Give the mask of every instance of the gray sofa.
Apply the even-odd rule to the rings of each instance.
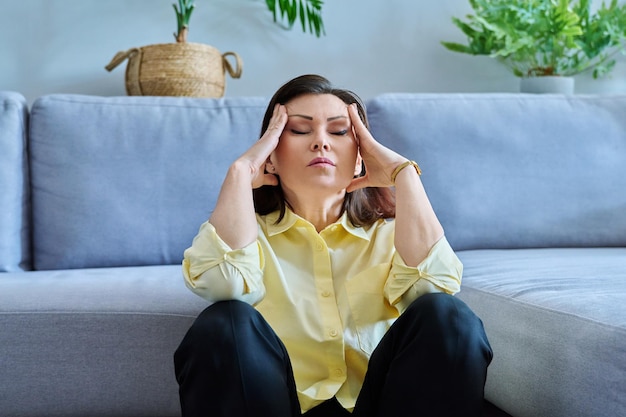
[[[0,326],[0,416],[179,416],[177,386],[173,375],[172,354],[192,321],[207,303],[185,289],[179,266],[183,252],[212,208],[227,166],[257,138],[266,97],[207,99],[54,95],[41,97],[29,107],[18,93],[4,92],[0,94]],[[486,385],[486,399],[515,417],[626,416],[626,109],[626,96],[548,96],[509,94],[387,94],[367,101],[371,128],[377,139],[421,164],[425,186],[451,243],[466,266],[461,296],[483,319],[495,353]]]

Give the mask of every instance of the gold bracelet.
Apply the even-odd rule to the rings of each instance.
[[[391,178],[392,184],[396,184],[395,183],[396,178],[400,171],[410,165],[412,165],[415,169],[417,173],[417,174],[421,176],[422,172],[419,166],[415,161],[410,160],[401,164],[397,167],[395,169],[391,175]]]

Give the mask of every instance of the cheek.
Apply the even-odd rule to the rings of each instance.
[[[357,147],[356,143],[352,142],[347,146],[346,153],[351,156],[350,157],[352,160],[356,162],[357,157],[358,153],[358,145]]]
[[[354,175],[354,171],[358,160],[358,149],[356,145],[346,146],[347,147],[343,150],[344,160],[343,164],[347,173],[349,170],[351,175]]]
[[[281,140],[275,150],[272,152],[271,157],[272,162],[278,167],[282,166],[289,165],[289,162],[293,160],[295,155],[297,155],[297,152],[289,141],[285,141]]]

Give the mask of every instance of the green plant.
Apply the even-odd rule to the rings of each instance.
[[[467,21],[453,17],[453,22],[467,37],[468,45],[451,42],[441,42],[450,51],[478,55],[487,55],[501,61],[511,69],[516,76],[525,77],[551,75],[571,76],[589,70],[593,70],[593,77],[597,78],[610,72],[615,64],[614,53],[626,51],[626,5],[618,5],[617,0],[612,0],[608,6],[603,2],[595,13],[590,13],[590,0],[569,1],[565,0],[469,0],[476,15],[466,15]]]
[[[287,29],[291,29],[297,20],[300,20],[303,33],[308,31],[318,37],[325,33],[322,17],[323,0],[265,0],[267,6],[270,12],[272,12],[274,22],[287,22],[283,26]],[[195,7],[194,0],[178,0],[178,5],[173,4],[177,19],[177,31],[174,35],[177,42],[186,42],[189,28],[189,21],[192,13]]]
[[[322,10],[323,0],[266,0],[267,7],[272,12],[273,16],[274,22],[278,22],[278,14],[280,14],[280,18],[287,21],[287,28],[291,29],[296,21],[300,20],[303,32],[308,31],[318,37],[325,33],[321,12]]]
[[[174,35],[177,42],[186,42],[189,25],[189,21],[192,13],[195,7],[194,0],[179,0],[178,5],[173,4],[177,19],[177,31]]]

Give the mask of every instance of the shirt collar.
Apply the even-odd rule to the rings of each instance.
[[[299,223],[305,225],[311,226],[310,222],[309,222],[296,214],[288,208],[286,208],[285,215],[279,223],[275,223],[281,213],[278,211],[273,212],[265,216],[266,228],[268,236],[272,236],[283,233]],[[340,218],[334,223],[326,228],[328,229],[337,226],[341,226],[346,231],[356,237],[369,241],[370,237],[366,230],[362,227],[357,227],[351,224],[345,211]]]

